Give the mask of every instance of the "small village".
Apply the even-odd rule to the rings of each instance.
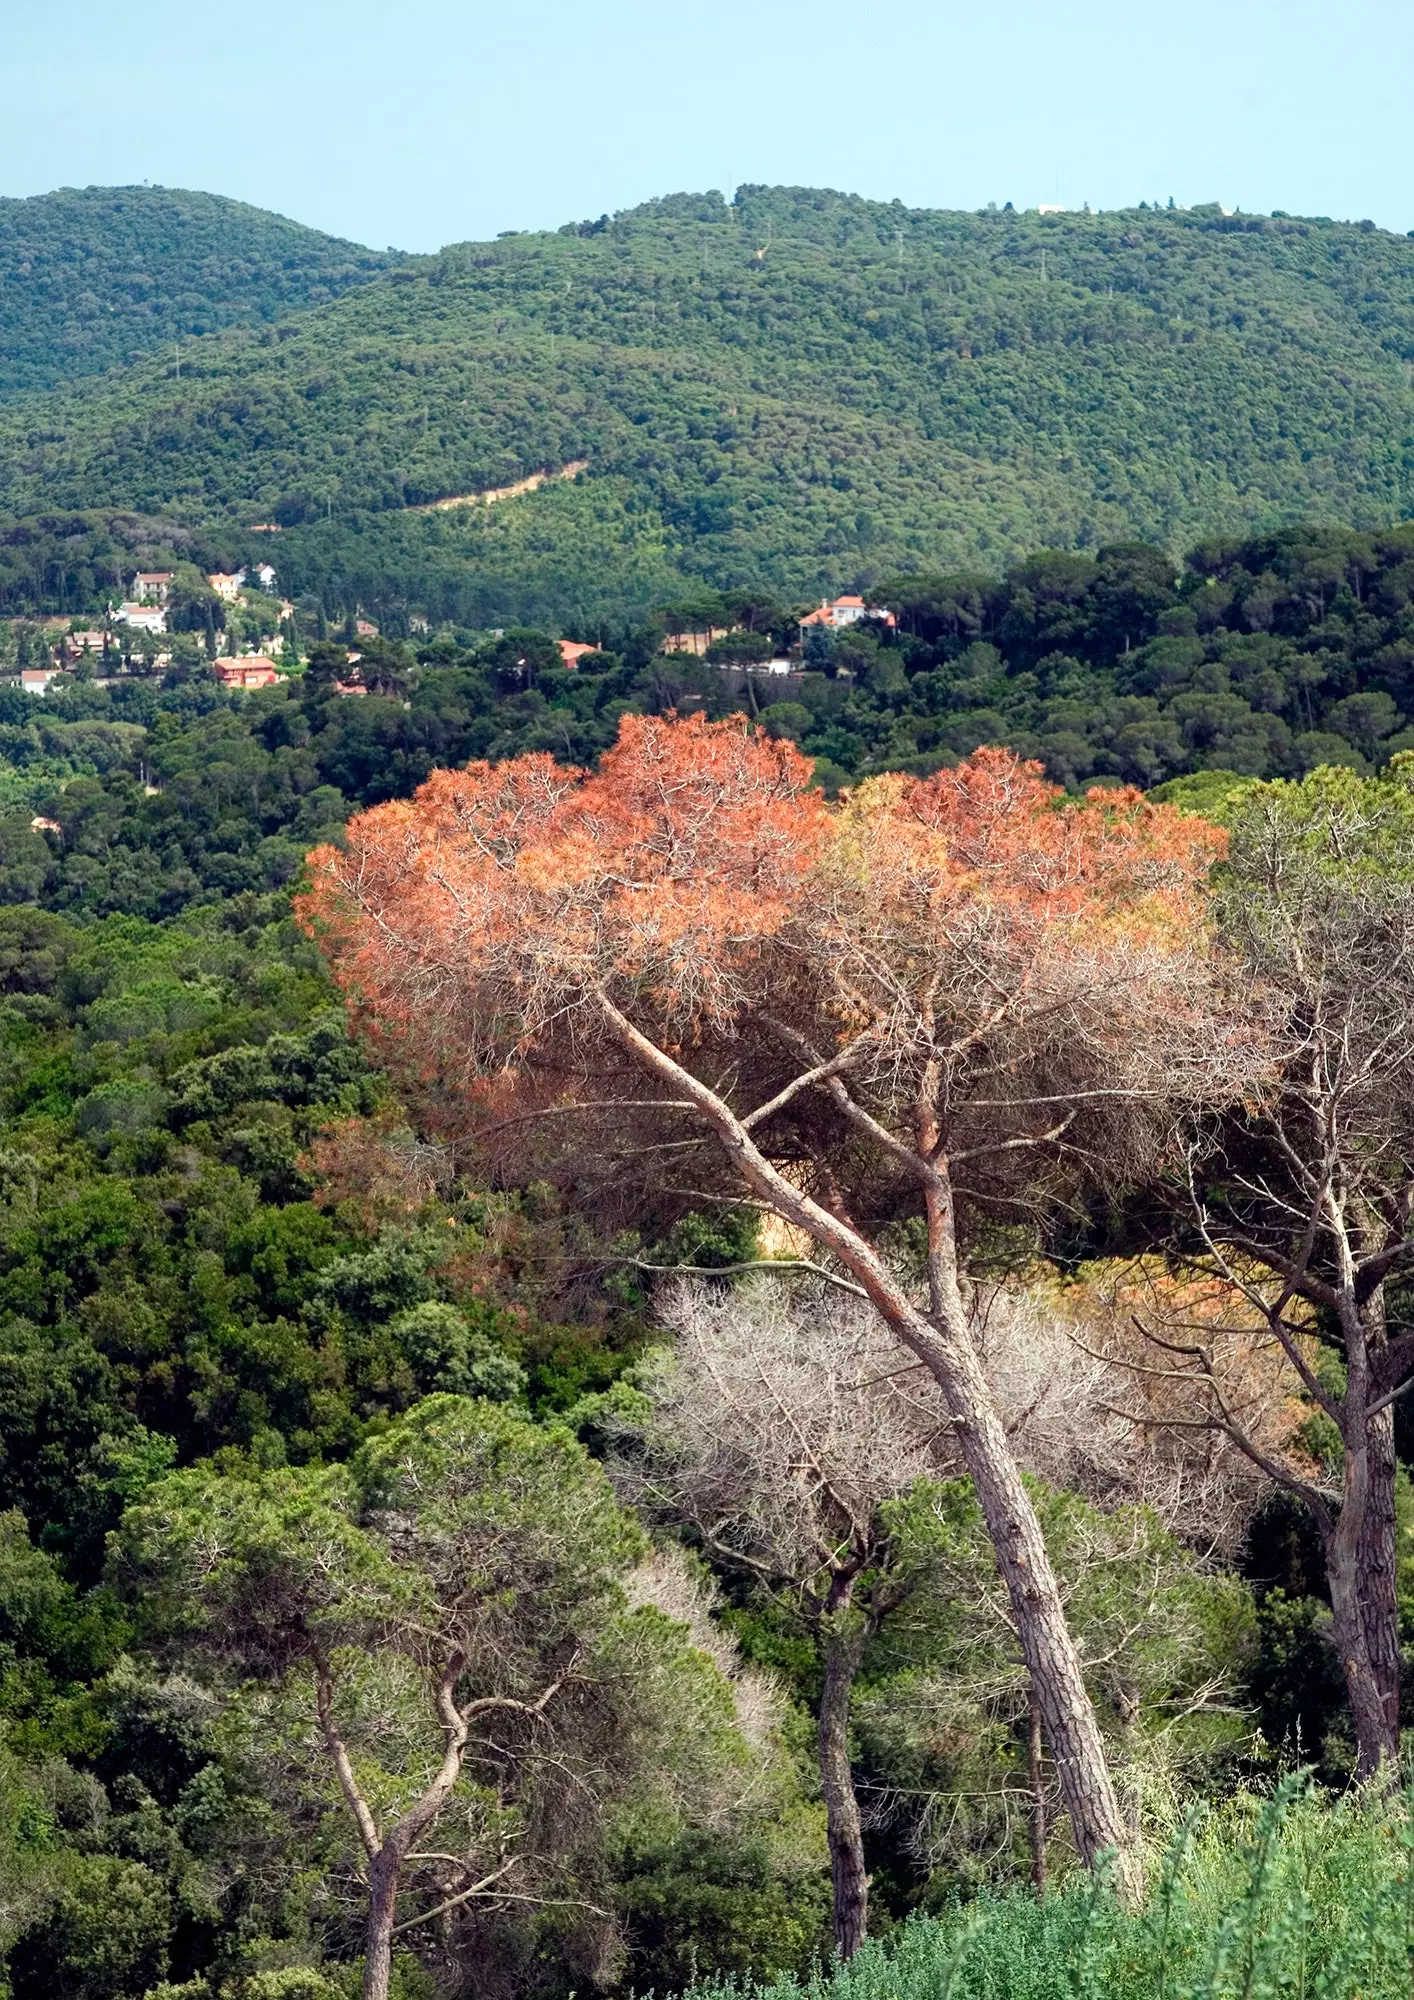
[[[169,622],[178,574],[172,571],[137,571],[131,579],[131,596],[109,607],[102,625],[81,626],[78,621],[50,621],[41,626],[43,661],[0,669],[0,680],[37,697],[78,677],[102,688],[135,676],[164,679],[174,667]],[[204,633],[209,671],[221,686],[235,693],[268,689],[301,670],[294,603],[277,595],[274,566],[264,562],[231,572],[210,572],[204,578],[211,597],[228,615],[220,627],[209,614]],[[853,593],[826,599],[799,620],[799,639],[786,654],[752,642],[734,646],[733,640],[758,641],[758,635],[708,623],[668,630],[660,645],[664,655],[693,655],[731,676],[797,677],[808,668],[812,634],[838,633],[868,620],[891,630],[895,614]],[[343,698],[363,698],[370,691],[359,674],[358,640],[379,637],[379,626],[360,615],[350,621],[349,676],[333,682],[334,693]],[[599,649],[592,643],[561,637],[556,641],[564,667],[572,670]],[[247,628],[274,626],[251,638]]]

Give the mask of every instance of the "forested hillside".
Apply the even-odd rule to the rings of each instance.
[[[1149,897],[1178,864],[1194,878],[1155,934],[1204,918],[1211,829],[1122,800],[1066,810],[992,752],[936,793],[878,773],[954,761],[948,740],[919,748],[923,716],[977,735],[975,688],[1003,655],[1024,701],[1064,645],[1098,774],[1123,775],[1146,742],[1230,819],[1244,808],[1229,770],[1303,769],[1313,720],[1352,765],[1398,747],[1407,539],[1302,535],[1199,552],[1180,586],[1156,550],[1031,560],[1000,585],[931,582],[897,593],[900,628],[846,634],[786,704],[760,703],[761,736],[662,720],[671,707],[726,713],[752,693],[714,664],[658,655],[650,625],[567,671],[547,633],[362,640],[367,697],[341,700],[342,647],[311,639],[303,673],[264,693],[230,696],[189,659],[166,685],[139,675],[0,696],[0,1786],[7,1899],[0,1939],[15,2000],[326,2000],[356,1986],[369,1901],[356,1836],[316,1728],[322,1686],[381,1825],[403,1810],[446,1740],[424,1694],[430,1644],[476,1645],[476,1681],[549,1720],[488,1735],[400,1882],[390,1990],[402,1999],[679,1988],[699,1976],[802,1974],[847,1921],[829,1871],[842,1783],[866,1807],[867,1929],[995,1891],[996,1953],[1039,1932],[1046,1994],[1075,1991],[1087,1937],[1134,1969],[1177,1949],[1200,1966],[1220,1922],[1260,1929],[1278,1878],[1242,1856],[1259,1790],[1290,1760],[1342,1787],[1355,1758],[1323,1544],[1302,1501],[1208,1436],[1188,1450],[1203,1391],[1150,1377],[1135,1324],[1204,1325],[1266,1457],[1334,1502],[1351,1404],[1337,1346],[1302,1308],[1320,1398],[1253,1335],[1250,1304],[1185,1264],[1183,1190],[1135,1149],[1091,1186],[1098,1127],[1061,1146],[1044,1096],[1039,1179],[1012,1178],[1012,1125],[995,1175],[967,1175],[961,1253],[987,1301],[986,1360],[1077,1635],[1100,1738],[1142,1839],[1161,1843],[1194,1798],[1228,1800],[1175,1869],[1186,1883],[1182,1937],[1070,1890],[1041,1905],[1011,1885],[1075,1866],[1056,1763],[1037,1737],[986,1525],[922,1386],[856,1403],[898,1368],[876,1324],[807,1267],[801,1293],[752,1286],[760,1214],[641,1083],[607,1120],[601,1100],[625,1079],[600,1059],[580,1116],[558,1117],[578,1030],[526,1079],[527,1111],[466,1087],[473,1023],[444,1033],[434,1008],[387,1037],[354,1039],[328,968],[340,934],[290,912],[311,846],[327,872],[351,814],[392,804],[400,844],[455,786],[575,787],[543,760],[598,767],[640,813],[645,787],[612,778],[638,728],[680,742],[690,791],[725,753],[762,759],[771,787],[706,855],[706,900],[684,906],[694,940],[787,809],[804,840],[837,825],[884,894],[905,840],[869,827],[908,797],[986,801],[992,776],[1009,823],[986,865],[1005,873],[1071,825],[1100,859],[1111,950],[1148,940]],[[1326,772],[1257,802],[1289,830],[1293,894],[1330,925],[1374,1011],[1374,1108],[1395,1116],[1406,1040],[1387,1038],[1414,812],[1401,768],[1390,778]],[[1385,1990],[1356,1970],[1406,1948],[1400,1823],[1374,1800],[1334,1813],[1315,1798],[1281,1839],[1326,1852],[1310,1949],[1341,1995]],[[840,1134],[827,1108],[781,1127],[782,1155],[826,1164],[905,1274],[919,1257],[909,1186]],[[1127,973],[1087,1030],[1143,1071],[1197,1022],[1212,1021],[1220,1080],[1236,1058],[1230,985],[1134,1025]],[[843,1764],[819,1764],[838,1621],[826,1591],[850,1581],[861,1616]],[[1386,1469],[1394,1552],[1390,1628],[1406,1642],[1414,1618],[1403,1463]],[[820,727],[861,785],[827,810],[784,741]],[[833,1484],[810,1499],[781,1452],[802,1429]],[[1404,1343],[1407,1254],[1397,1233],[1383,1329]],[[508,1550],[486,1599],[448,1596],[461,1568]],[[1256,1095],[1207,1143],[1266,1146]],[[503,879],[549,898],[569,844]],[[908,1933],[923,1989],[954,1931]],[[769,1095],[777,1059],[765,1041],[736,1048]],[[675,1290],[672,1277],[747,1265],[748,1279]],[[1074,911],[1060,898],[1062,967],[1078,965]],[[1272,986],[1251,1000],[1254,1035],[1272,1033]],[[1390,688],[1353,707],[1343,689],[1362,674]],[[1256,1242],[1281,1258],[1280,1201]],[[1057,1079],[1086,1116],[1085,1068]],[[1237,946],[1244,907],[1212,904]],[[443,871],[467,863],[447,818]]]
[[[26,199],[0,199],[0,400],[111,370],[157,349],[174,358],[174,345],[230,326],[267,324],[301,308],[328,302],[397,261],[245,204],[197,191],[137,187],[66,189]]]
[[[0,1800],[0,2000],[879,2000],[1233,2000],[1407,1997],[1414,1949],[1414,1736],[1414,674],[1414,245],[1365,226],[1147,209],[1120,216],[932,215],[806,191],[754,189],[456,250],[396,267],[258,216],[249,265],[195,264],[238,324],[0,413]],[[163,636],[105,614],[139,568],[171,570]],[[221,685],[217,657],[279,631],[280,676],[251,693]],[[79,308],[61,285],[11,350],[32,365]],[[583,459],[583,473],[492,504],[419,510]],[[854,624],[800,622],[822,587],[867,591]],[[153,191],[199,233],[232,207]],[[272,557],[276,591],[209,576]],[[132,286],[124,342],[159,322]]]
[[[288,325],[216,335],[177,357],[164,351],[110,381],[67,390],[0,423],[0,502],[14,512],[90,506],[287,525],[281,556],[293,581],[340,581],[364,596],[513,604],[517,589],[561,590],[560,614],[613,612],[676,576],[809,592],[906,568],[997,564],[1022,550],[1145,535],[1168,545],[1308,515],[1372,526],[1397,518],[1410,500],[1414,244],[1362,224],[1157,210],[1058,216],[918,211],[810,190],[743,189],[735,201],[681,196],[561,232],[458,246],[395,271]],[[590,469],[573,487],[548,489],[505,508],[417,516],[408,509],[584,458]]]

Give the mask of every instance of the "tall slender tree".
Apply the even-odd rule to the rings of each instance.
[[[1239,1447],[1265,1475],[1307,1507],[1321,1540],[1331,1601],[1333,1636],[1346,1683],[1361,1777],[1398,1770],[1401,1675],[1396,1569],[1394,1404],[1414,1378],[1414,1328],[1392,1316],[1391,1295],[1414,1269],[1414,757],[1404,756],[1378,779],[1327,768],[1302,781],[1249,787],[1231,807],[1231,854],[1217,907],[1224,938],[1248,979],[1245,1006],[1270,1042],[1270,1084],[1230,1113],[1185,1133],[1184,1172],[1172,1190],[1176,1233],[1168,1245],[1226,1283],[1231,1304],[1225,1313],[1156,1315],[1151,1330],[1166,1381],[1187,1384],[1193,1399],[1173,1421],[1209,1425]],[[1236,1352],[1248,1344],[1254,1316],[1285,1363],[1287,1392],[1327,1419],[1336,1451],[1327,1467],[1308,1449],[1283,1449],[1258,1427],[1264,1401],[1243,1394]]]

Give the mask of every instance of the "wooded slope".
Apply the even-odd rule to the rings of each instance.
[[[397,261],[248,205],[202,192],[144,187],[64,189],[28,199],[0,199],[0,401],[113,369],[155,349],[175,360],[173,344],[235,325],[265,324],[294,310],[327,302]]]

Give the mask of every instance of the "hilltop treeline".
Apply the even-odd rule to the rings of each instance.
[[[25,199],[0,199],[0,401],[49,388],[64,381],[104,373],[149,352],[232,326],[264,324],[337,297],[398,261],[239,202],[200,192],[137,186],[69,188]]]
[[[222,333],[136,363],[118,375],[44,398],[0,420],[0,502],[20,512],[100,505],[203,521],[283,523],[303,576],[425,579],[473,570],[472,589],[513,598],[529,540],[547,580],[566,572],[557,615],[642,604],[663,577],[808,593],[927,564],[993,564],[1046,542],[1089,547],[1137,533],[1170,545],[1308,513],[1371,526],[1407,504],[1413,405],[1404,362],[1414,351],[1414,243],[1369,227],[1287,217],[1225,217],[1215,208],[1059,216],[914,210],[818,190],[751,188],[733,199],[681,195],[561,231],[458,246],[406,263],[282,324]],[[573,490],[526,500],[527,530],[408,510],[584,458],[591,469]]]

